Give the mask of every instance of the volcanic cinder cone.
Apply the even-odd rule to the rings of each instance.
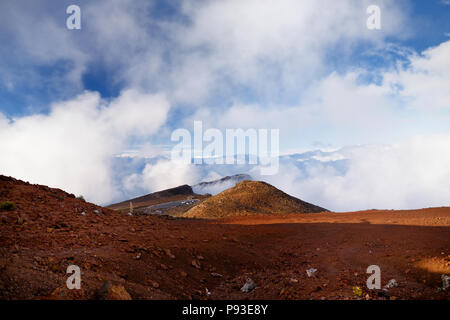
[[[209,218],[220,218],[236,216],[246,216],[260,214],[280,215],[298,213],[313,213],[327,211],[326,209],[314,205],[303,201],[287,194],[267,183],[258,181],[243,181],[235,186],[205,200],[185,213],[184,217]]]

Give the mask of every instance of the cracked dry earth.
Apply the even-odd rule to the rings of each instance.
[[[278,216],[270,215],[212,220],[172,218],[164,216],[132,216],[88,203],[60,190],[26,183],[9,177],[0,176],[0,201],[13,201],[16,206],[12,211],[0,210],[0,299],[93,299],[104,298],[105,283],[116,289],[108,298],[141,299],[449,299],[448,291],[438,290],[442,285],[441,274],[450,274],[450,208],[439,208],[405,211],[370,211],[343,213],[332,212]],[[399,286],[386,291],[368,290],[365,284],[368,277],[366,270],[369,265],[378,265],[381,269],[381,282],[383,286],[391,279],[395,279]],[[81,268],[81,290],[66,289],[67,267],[74,264]],[[256,283],[256,288],[247,293],[239,291],[249,277]],[[315,267],[318,271],[310,278],[305,271]],[[360,287],[360,294],[354,294],[354,286]]]

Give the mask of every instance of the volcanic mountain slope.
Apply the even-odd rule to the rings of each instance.
[[[227,176],[217,180],[205,182],[201,182],[192,186],[184,185],[152,193],[118,203],[112,204],[106,207],[115,210],[128,210],[130,206],[130,201],[133,205],[134,209],[137,209],[161,204],[165,203],[176,202],[184,200],[188,200],[193,198],[202,199],[209,197],[209,194],[216,194],[226,189],[233,187],[238,183],[245,180],[252,180],[252,177],[246,174],[237,174],[232,176]]]
[[[130,205],[130,201],[135,209],[173,201],[183,200],[188,199],[192,197],[196,197],[201,198],[202,196],[194,193],[191,186],[187,185],[182,185],[180,186],[156,192],[146,195],[128,200],[119,203],[113,204],[107,207],[114,210],[127,210]]]
[[[222,218],[234,216],[246,216],[260,214],[281,215],[295,213],[310,213],[323,212],[328,210],[303,201],[287,194],[269,184],[259,181],[244,181],[231,188],[226,190],[213,197],[207,199],[183,214],[184,217],[208,218]]]
[[[450,273],[450,208],[439,208],[401,211],[385,210],[344,213],[325,212],[320,214],[260,215],[211,220],[205,219],[179,219],[161,215],[132,215],[96,206],[61,190],[28,183],[0,175],[0,300],[9,299],[230,299],[404,299],[449,299],[450,292],[444,290],[442,276]],[[398,287],[378,291],[366,289],[366,267],[375,263],[382,268],[382,286],[390,279],[396,279]],[[68,278],[67,267],[71,265],[78,265],[82,271],[81,290],[69,290],[66,285]],[[249,277],[258,287],[247,293],[240,290]],[[314,276],[309,277],[306,271],[312,268],[318,269]],[[354,286],[362,288],[362,296],[354,294]]]

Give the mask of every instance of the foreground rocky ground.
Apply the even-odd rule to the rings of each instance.
[[[0,210],[0,299],[99,299],[103,298],[142,299],[449,299],[449,292],[438,289],[443,286],[441,274],[450,274],[450,208],[438,208],[409,211],[372,211],[349,213],[320,213],[284,216],[240,217],[216,220],[177,219],[161,216],[133,216],[92,205],[60,190],[32,185],[0,175],[0,202],[6,200],[14,202],[16,208]],[[394,278],[399,286],[384,291],[368,290],[365,285],[367,277],[366,268],[375,264],[381,268],[381,282],[383,286]],[[67,266],[77,264],[82,270],[81,290],[66,289]],[[249,277],[257,287],[246,293],[240,290]],[[312,268],[318,269],[310,278],[306,271]]]

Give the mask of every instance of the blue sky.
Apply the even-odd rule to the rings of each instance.
[[[303,166],[293,180],[281,175],[270,179],[279,188],[302,195],[298,188],[308,182],[329,194],[328,198],[315,191],[309,197],[342,209],[353,209],[352,198],[344,189],[354,174],[364,174],[366,170],[386,170],[372,160],[385,148],[394,148],[387,158],[391,168],[405,167],[413,172],[395,171],[390,176],[414,175],[424,187],[423,206],[441,203],[449,194],[432,194],[434,186],[449,187],[438,177],[450,175],[448,171],[442,172],[438,163],[435,172],[420,170],[427,159],[412,160],[404,154],[430,145],[443,164],[447,160],[450,113],[449,91],[450,23],[450,3],[444,0],[420,1],[405,0],[341,1],[237,1],[103,1],[22,1],[3,1],[0,5],[0,144],[10,155],[0,157],[0,169],[6,174],[83,193],[90,200],[102,203],[176,184],[189,183],[223,174],[222,170],[197,171],[190,167],[175,167],[163,162],[144,165],[142,158],[166,155],[171,146],[170,135],[177,127],[191,129],[194,120],[202,120],[206,126],[223,130],[227,128],[280,128],[280,147],[284,154],[302,152],[319,148],[330,150],[353,148],[358,151],[344,153],[354,163],[346,174],[319,166],[313,182],[307,179]],[[380,191],[378,202],[361,202],[359,206],[390,204],[394,207],[406,207],[418,188],[400,186],[406,190],[397,203]],[[82,30],[67,30],[65,9],[73,3],[81,7]],[[366,8],[373,3],[381,8],[381,30],[368,30]],[[124,162],[121,175],[113,156],[130,152],[141,160]],[[327,189],[336,178],[342,183],[339,190]],[[363,186],[378,189],[377,182],[369,180]],[[330,197],[345,197],[344,203],[334,203]],[[73,176],[64,174],[68,167],[72,168]],[[105,186],[104,191],[98,191],[98,184]],[[359,152],[372,156],[362,157]]]

